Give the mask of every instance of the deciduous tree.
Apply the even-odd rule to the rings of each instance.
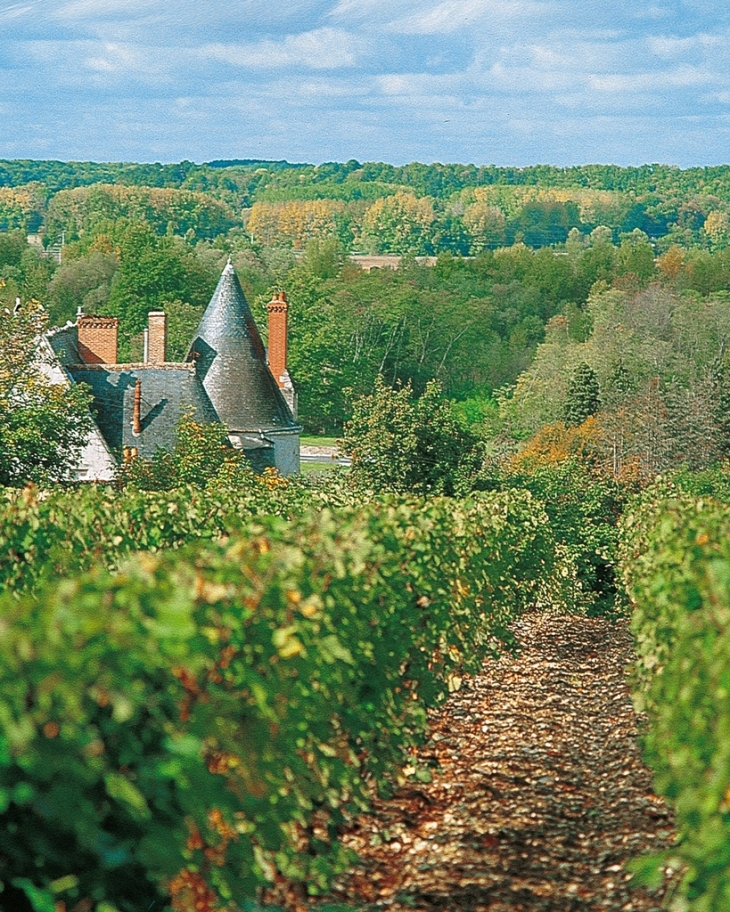
[[[361,397],[353,403],[353,418],[345,425],[341,450],[352,458],[351,478],[355,483],[378,491],[411,492],[422,494],[453,494],[468,487],[470,478],[479,467],[480,457],[477,438],[461,426],[437,382],[428,383],[422,397],[415,399],[410,384],[392,390],[378,376],[373,394]]]
[[[0,485],[19,486],[32,482],[42,485],[71,479],[76,457],[87,438],[91,425],[88,393],[82,387],[52,380],[44,362],[44,350],[39,341],[46,324],[45,314],[34,301],[14,313],[6,310],[0,314]]]

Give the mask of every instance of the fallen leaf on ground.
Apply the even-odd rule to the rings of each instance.
[[[359,816],[341,836],[344,843],[357,851],[360,861],[337,879],[324,903],[395,912],[631,912],[658,912],[674,872],[665,872],[663,887],[653,892],[636,884],[627,867],[632,857],[669,848],[674,832],[671,812],[653,792],[651,774],[643,762],[626,674],[633,657],[631,636],[625,623],[549,614],[528,614],[514,627],[522,652],[485,663],[482,674],[468,679],[431,718],[431,730],[414,766],[432,770],[432,781],[406,785],[389,800],[375,799],[372,814]],[[269,899],[286,904],[286,891]],[[389,839],[372,838],[386,831]]]

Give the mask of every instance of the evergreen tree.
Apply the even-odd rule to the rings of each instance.
[[[574,372],[569,384],[564,412],[565,424],[569,426],[578,426],[599,410],[600,406],[599,384],[595,371],[583,361]]]
[[[730,378],[727,365],[722,357],[718,357],[709,365],[709,381],[711,388],[712,408],[719,449],[722,457],[727,458],[730,454]]]

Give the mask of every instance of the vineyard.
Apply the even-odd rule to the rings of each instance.
[[[92,488],[75,491],[6,491],[0,507],[0,819],[10,838],[0,861],[1,903],[38,912],[131,912],[168,906],[179,912],[252,909],[272,884],[303,884],[313,902],[354,859],[340,836],[344,823],[408,782],[427,781],[431,774],[414,759],[428,732],[430,715],[494,657],[515,652],[514,624],[528,611],[584,617],[608,627],[630,611],[636,645],[635,698],[650,721],[644,742],[657,789],[675,807],[679,837],[667,854],[637,860],[638,875],[649,883],[670,866],[683,873],[676,908],[720,911],[730,901],[730,645],[727,634],[730,599],[730,510],[718,501],[662,482],[627,503],[609,486],[582,487],[565,474],[538,473],[466,499],[356,496],[349,489],[267,477],[242,484],[219,478],[206,487],[154,492]]]

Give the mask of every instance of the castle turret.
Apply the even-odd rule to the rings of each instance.
[[[299,435],[301,430],[267,364],[265,349],[234,268],[229,261],[222,274],[216,289],[196,331],[186,360],[195,360],[198,374],[221,421],[226,425],[233,445],[248,451],[255,463],[268,459],[284,475],[299,471]]]

